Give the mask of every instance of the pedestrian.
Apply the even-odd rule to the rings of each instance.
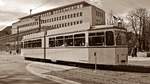
[[[12,54],[12,51],[10,49],[10,54]]]

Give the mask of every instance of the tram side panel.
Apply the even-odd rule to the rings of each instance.
[[[38,49],[33,48],[31,49],[21,49],[21,51],[24,57],[37,58],[43,59],[44,58],[43,54],[44,56],[44,50],[41,48],[36,48]]]
[[[127,64],[128,62],[128,48],[116,48],[115,52],[116,56],[116,63],[119,64]]]
[[[115,64],[115,48],[90,48],[89,51],[89,63],[96,64],[94,63],[101,64],[106,64],[110,65],[111,63],[111,65],[114,64]]]
[[[87,63],[88,63],[88,57],[89,53],[88,52],[88,48],[57,48],[53,49],[48,49],[47,52],[47,57],[46,55],[47,59],[49,59],[53,61],[61,60],[62,61],[74,62]]]

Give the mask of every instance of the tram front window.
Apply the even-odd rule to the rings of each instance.
[[[115,32],[116,38],[116,45],[126,45],[127,44],[126,39],[126,33],[125,32],[117,31]]]
[[[100,32],[96,33],[89,33],[89,46],[103,46],[104,44],[104,32]]]
[[[111,31],[106,31],[106,44],[107,46],[111,46],[114,45],[114,33]]]
[[[74,45],[77,46],[85,46],[85,34],[78,34],[74,35]]]

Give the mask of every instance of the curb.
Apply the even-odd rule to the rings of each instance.
[[[50,75],[46,75],[41,73],[36,72],[33,70],[32,69],[31,65],[33,64],[30,64],[26,66],[26,69],[31,73],[42,78],[43,78],[54,81],[61,84],[82,84],[74,81],[68,80],[54,76]]]

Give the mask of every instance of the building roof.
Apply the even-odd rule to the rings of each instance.
[[[92,26],[93,29],[102,29],[113,28],[127,30],[123,27],[119,27],[114,25],[95,25],[97,26]]]
[[[90,4],[89,3],[85,1],[81,1],[81,2],[74,3],[67,5],[55,8],[44,11],[30,15],[20,18],[18,19],[23,19],[35,16],[36,15],[42,14],[50,11],[54,11],[59,9],[71,6],[81,4],[88,5],[92,5]]]

